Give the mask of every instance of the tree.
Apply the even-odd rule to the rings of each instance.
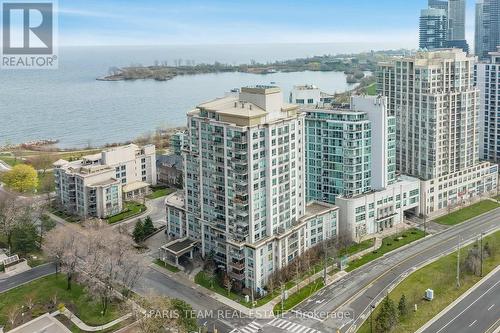
[[[81,231],[77,229],[77,226],[69,225],[57,227],[47,235],[44,247],[46,252],[56,263],[56,274],[58,265],[66,274],[67,284],[67,290],[71,290],[72,282],[79,268],[80,258],[84,249],[82,247]]]
[[[398,308],[399,316],[401,317],[405,317],[408,313],[408,306],[405,295],[403,293],[398,304]]]
[[[141,219],[138,219],[135,225],[132,236],[133,236],[134,241],[137,243],[139,243],[143,241],[145,236],[144,227],[144,225]]]
[[[4,236],[6,240],[8,248],[12,250],[13,235],[14,231],[20,223],[25,222],[30,220],[31,218],[32,207],[14,198],[7,198],[0,201],[0,234]]]
[[[18,253],[23,256],[38,249],[38,245],[39,237],[37,227],[33,223],[29,222],[25,222],[17,225],[12,234],[12,251]]]
[[[183,174],[181,171],[177,177],[175,182],[175,186],[179,189],[183,189],[184,185]]]
[[[155,230],[152,220],[148,215],[145,219],[143,226],[144,238],[145,238],[151,235]]]
[[[227,290],[227,294],[229,297],[233,284],[232,280],[230,278],[227,273],[224,276],[223,281],[223,285],[226,289]]]
[[[3,180],[7,187],[18,192],[24,193],[25,192],[34,192],[38,185],[38,175],[35,169],[31,166],[24,164],[18,164],[9,171],[4,174]]]
[[[391,332],[398,322],[397,311],[393,301],[387,295],[383,301],[380,311],[375,320],[375,328],[376,332],[380,332],[383,333],[387,332]]]

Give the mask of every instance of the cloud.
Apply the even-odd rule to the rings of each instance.
[[[77,16],[82,17],[104,18],[123,18],[123,16],[115,13],[104,12],[98,11],[92,11],[70,8],[59,8],[58,10],[58,14],[61,15]]]

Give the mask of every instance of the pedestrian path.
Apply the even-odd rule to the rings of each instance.
[[[65,315],[74,324],[81,330],[91,332],[95,332],[104,330],[109,328],[133,316],[131,312],[121,317],[106,324],[101,325],[97,326],[90,326],[85,323],[79,318],[66,308],[61,311],[58,310],[50,314],[54,317],[60,314]]]
[[[321,333],[321,332],[317,330],[300,324],[285,320],[285,319],[276,318],[267,324],[269,325],[291,333]]]

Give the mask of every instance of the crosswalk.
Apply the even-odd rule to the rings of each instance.
[[[321,332],[312,328],[307,327],[300,324],[291,322],[283,319],[277,318],[276,318],[267,324],[269,325],[293,333],[321,333]]]
[[[278,330],[286,331],[290,333],[323,333],[319,331],[312,328],[307,327],[303,325],[278,318],[273,319],[264,326],[270,326],[280,329]],[[265,327],[261,324],[255,321],[243,327],[233,329],[230,333],[262,333],[266,332]]]
[[[261,329],[262,329],[262,325],[254,321],[254,322],[251,323],[243,327],[235,329],[234,329],[229,333],[256,333],[260,331],[258,330],[261,330],[260,332],[264,332]]]

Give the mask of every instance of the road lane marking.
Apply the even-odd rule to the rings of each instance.
[[[470,325],[469,323],[469,327],[472,327],[477,321],[478,320],[474,320]]]
[[[437,333],[441,332],[444,329],[452,322],[460,316],[465,312],[473,305],[494,288],[500,283],[500,281],[497,281],[497,282],[482,294],[475,300],[470,304],[456,316],[440,329],[435,333]]]
[[[488,312],[489,311],[493,308],[495,304],[493,304],[488,308]]]

